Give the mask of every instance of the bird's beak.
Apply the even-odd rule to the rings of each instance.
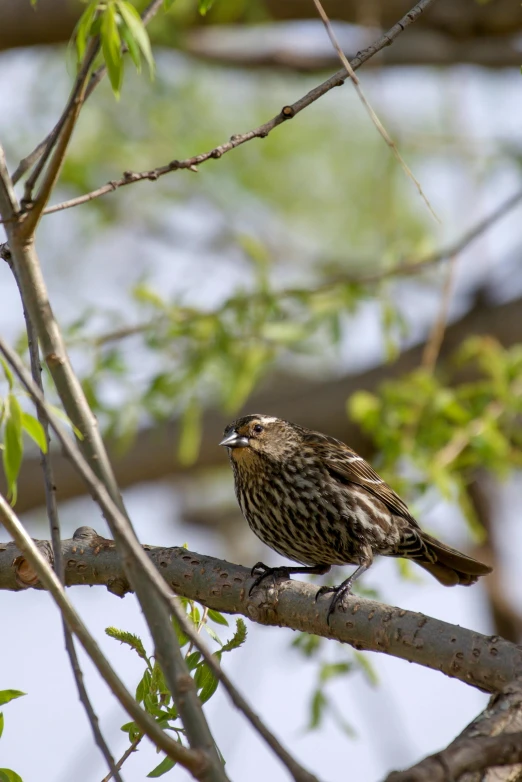
[[[248,438],[240,435],[236,431],[232,431],[231,433],[227,434],[224,438],[218,445],[223,446],[230,448],[239,448],[248,447],[249,443]]]

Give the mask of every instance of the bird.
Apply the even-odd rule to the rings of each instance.
[[[238,419],[226,427],[220,445],[227,448],[234,478],[236,496],[242,512],[252,531],[268,546],[283,556],[298,563],[298,567],[287,566],[269,567],[259,561],[252,569],[252,577],[256,576],[250,594],[269,576],[288,579],[293,574],[326,574],[333,565],[356,565],[356,570],[337,587],[321,586],[315,600],[328,593],[333,594],[327,613],[328,624],[337,606],[344,608],[343,602],[357,580],[372,564],[375,556],[400,557],[414,561],[445,586],[470,585],[491,572],[492,568],[450,547],[423,531],[405,503],[363,458],[338,439],[270,415],[252,414]]]

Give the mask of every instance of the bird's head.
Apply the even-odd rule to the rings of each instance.
[[[274,461],[283,461],[299,450],[300,440],[298,427],[286,421],[271,416],[259,414],[253,414],[241,418],[226,427],[223,439],[219,444],[228,448],[231,458],[238,463],[250,461],[256,457],[262,456]]]

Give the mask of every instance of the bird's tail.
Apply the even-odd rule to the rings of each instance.
[[[492,572],[492,568],[444,544],[427,534],[422,532],[422,540],[426,547],[426,552],[429,559],[416,559],[417,563],[431,574],[442,584],[446,586],[453,586],[459,584],[468,586],[477,582],[478,578]]]

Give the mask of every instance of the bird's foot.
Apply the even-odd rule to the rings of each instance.
[[[290,575],[289,568],[284,566],[274,567],[269,567],[260,561],[251,569],[251,576],[256,578],[249,590],[249,597],[255,589],[268,577],[273,577],[274,582],[278,579],[289,579]]]
[[[322,595],[333,593],[333,596],[330,603],[327,614],[327,624],[330,625],[330,618],[335,611],[335,610],[338,605],[342,611],[346,610],[343,602],[346,595],[350,594],[354,582],[348,579],[337,587],[323,586],[319,588],[316,594],[315,599],[316,603]]]

